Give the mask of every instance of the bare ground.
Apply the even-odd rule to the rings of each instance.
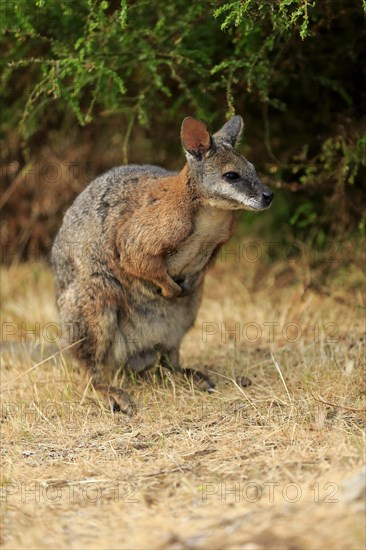
[[[366,389],[365,382],[365,300],[363,276],[359,268],[334,266],[331,284],[312,270],[304,256],[299,262],[225,262],[223,257],[207,278],[204,301],[196,324],[185,340],[182,355],[186,366],[206,366],[218,383],[214,394],[201,392],[186,380],[156,370],[141,380],[132,380],[123,374],[120,384],[133,396],[139,410],[133,417],[112,413],[92,391],[84,374],[69,360],[60,356],[41,364],[13,354],[3,357],[1,376],[2,417],[1,422],[2,447],[1,542],[5,549],[26,548],[82,549],[147,548],[202,549],[230,548],[257,549],[361,549],[365,547],[364,484],[361,469],[364,462]],[[2,269],[2,341],[58,338],[57,319],[50,270],[43,262]],[[240,387],[238,376],[250,377],[252,385]]]

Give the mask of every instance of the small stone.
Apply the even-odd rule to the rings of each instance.
[[[244,375],[242,375],[237,377],[236,378],[236,383],[241,387],[249,387],[252,383],[251,379],[248,377]]]
[[[24,457],[28,457],[37,454],[34,451],[30,450],[24,450],[22,453],[22,454]]]
[[[342,498],[343,502],[348,503],[360,500],[360,501],[365,500],[366,496],[366,467],[363,467],[360,471],[350,478],[344,480],[341,487],[342,489]]]

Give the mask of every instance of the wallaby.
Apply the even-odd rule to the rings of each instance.
[[[95,387],[106,388],[103,372],[109,369],[127,368],[139,373],[160,362],[163,367],[180,371],[179,350],[182,339],[194,322],[200,305],[205,274],[223,244],[229,240],[234,230],[234,210],[263,210],[269,207],[273,198],[273,192],[260,182],[253,165],[234,149],[244,128],[241,116],[234,116],[213,136],[203,121],[190,117],[184,119],[181,129],[181,138],[187,161],[181,172],[171,172],[159,167],[147,165],[128,165],[115,168],[95,179],[78,197],[66,213],[52,250],[52,262],[56,283],[57,301],[63,326],[67,327],[67,345],[73,344],[71,352],[90,369]],[[108,388],[115,410],[121,408],[118,397],[122,397],[130,411],[129,402],[122,389]],[[189,371],[209,387],[213,387],[208,377],[195,371]]]

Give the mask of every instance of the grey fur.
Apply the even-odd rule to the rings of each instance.
[[[163,178],[178,175],[162,168],[148,165],[132,165],[115,168],[95,179],[78,197],[66,213],[52,250],[52,265],[55,275],[57,298],[66,345],[74,344],[74,354],[86,364],[97,380],[103,366],[113,370],[126,366],[139,373],[155,364],[163,353],[165,362],[179,369],[179,349],[182,339],[194,322],[201,302],[205,270],[219,248],[231,236],[234,210],[243,208],[259,210],[270,206],[263,204],[262,190],[268,190],[258,179],[253,166],[233,148],[240,136],[243,126],[242,117],[233,117],[212,139],[212,150],[201,160],[187,153],[191,208],[191,228],[180,245],[167,250],[165,260],[168,274],[187,292],[172,300],[160,295],[158,287],[150,281],[124,272],[122,253],[137,250],[141,233],[154,224],[159,224],[159,219],[151,220],[148,213],[150,194]],[[136,213],[147,212],[144,224],[135,227],[136,241],[119,236],[117,228],[135,219]],[[222,180],[220,166],[229,166],[229,171],[237,168],[241,178],[235,185]],[[174,215],[179,220],[181,214],[178,208]],[[151,230],[151,240],[155,239],[155,231]],[[182,229],[185,224],[182,213]]]

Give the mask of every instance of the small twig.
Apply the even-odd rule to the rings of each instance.
[[[268,101],[266,101],[263,105],[263,111],[264,133],[264,141],[267,152],[273,162],[274,161],[278,166],[281,162],[277,159],[272,150],[271,143],[270,132],[270,128],[268,114]]]
[[[55,429],[56,429],[55,425],[46,417],[44,416],[42,412],[37,406],[35,402],[33,402],[33,405],[43,419],[47,422]]]
[[[55,487],[70,486],[74,486],[93,483],[115,483],[113,479],[109,478],[110,479],[102,479],[104,478],[99,479],[87,478],[88,479],[71,481],[67,480],[46,480],[41,482],[42,486],[47,487]]]
[[[133,110],[132,114],[128,123],[128,125],[125,134],[122,149],[122,154],[123,162],[124,164],[128,164],[128,148],[130,137],[134,124],[136,116],[136,110]]]
[[[0,392],[4,391],[10,385],[15,381],[20,378],[24,376],[30,372],[53,358],[83,341],[86,338],[83,338],[78,341],[73,343],[66,347],[61,349],[50,356],[46,358],[40,362],[34,365],[28,369],[24,372],[21,373],[8,382],[5,386],[0,389]]]
[[[353,412],[357,412],[359,413],[366,412],[366,407],[362,408],[356,408],[344,406],[339,404],[330,402],[324,399],[320,396],[318,396],[314,395],[310,390],[310,394],[312,395],[313,399],[324,404],[332,407],[341,409]]]
[[[290,394],[283,376],[279,366],[275,359],[274,358],[273,354],[271,352],[271,356],[277,371],[278,371],[279,375],[284,386],[286,392],[289,399],[290,403],[292,403],[292,399]]]
[[[2,195],[1,199],[0,200],[0,211],[4,206],[5,204],[9,199],[11,195],[16,189],[20,183],[24,182],[23,175],[29,167],[29,163],[21,170],[18,173],[14,178],[10,185],[9,186]]]
[[[180,472],[191,471],[191,468],[185,467],[178,467],[168,470],[164,470],[164,469],[159,471],[146,474],[141,474],[141,477],[154,477],[162,475],[171,474],[171,473]]]

